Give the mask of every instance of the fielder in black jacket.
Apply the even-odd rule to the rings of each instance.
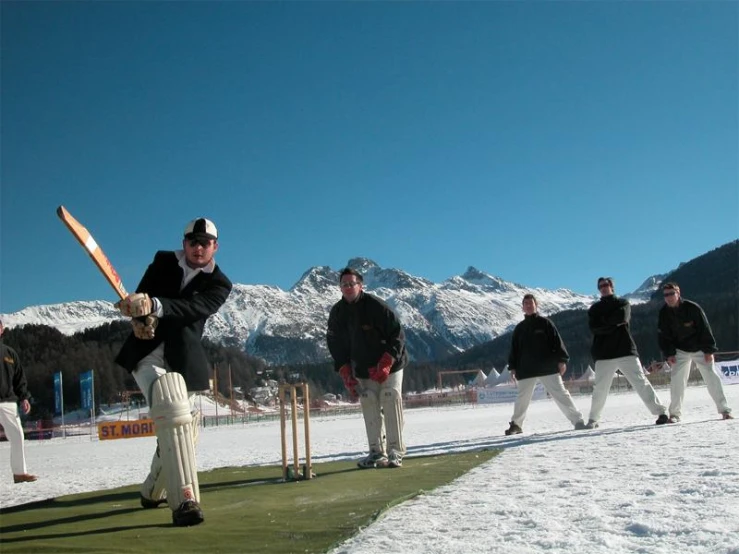
[[[522,303],[525,319],[514,328],[508,363],[508,369],[517,381],[518,392],[509,429],[505,431],[506,436],[522,433],[522,427],[537,382],[541,382],[549,394],[563,413],[577,429],[585,429],[582,413],[576,408],[569,393],[563,384],[562,377],[566,370],[566,364],[569,359],[569,355],[556,327],[550,320],[537,313],[538,304],[533,294],[525,294]]]
[[[705,382],[709,393],[723,419],[733,419],[723,389],[723,385],[714,365],[714,354],[717,349],[710,325],[702,308],[696,303],[681,297],[680,287],[675,282],[667,282],[662,287],[665,304],[660,310],[658,320],[658,336],[660,348],[671,367],[671,387],[670,422],[674,423],[680,420],[682,413],[682,404],[692,362],[696,364]]]
[[[662,404],[646,376],[638,358],[637,349],[629,329],[631,308],[627,299],[617,297],[614,293],[613,279],[609,277],[599,277],[598,288],[601,295],[600,300],[593,304],[588,311],[588,320],[593,339],[591,352],[595,363],[595,379],[588,428],[597,428],[616,371],[620,370],[637,393],[651,413],[658,416],[657,424],[668,424],[667,407]]]
[[[331,308],[327,331],[327,342],[335,367],[350,394],[359,397],[362,408],[370,450],[369,455],[358,462],[360,468],[389,467],[401,467],[406,448],[403,439],[403,420],[402,389],[403,369],[407,362],[404,333],[399,320],[387,304],[380,299],[363,291],[363,276],[355,269],[347,268],[341,271],[339,284],[343,297]]]
[[[36,476],[28,473],[26,463],[23,427],[19,415],[19,405],[24,414],[28,414],[31,409],[30,401],[31,397],[27,387],[27,381],[20,358],[14,349],[5,345],[1,338],[4,330],[3,322],[0,320],[0,424],[10,445],[10,461],[14,483],[31,482],[38,480]]]
[[[115,361],[132,373],[150,408],[150,415],[154,421],[158,443],[149,474],[140,489],[142,507],[153,508],[166,501],[170,506],[174,526],[196,525],[203,521],[194,451],[198,428],[199,415],[189,400],[191,393],[209,388],[209,364],[201,340],[206,320],[224,304],[233,285],[215,263],[214,255],[219,246],[217,229],[210,220],[200,218],[192,221],[186,226],[181,250],[157,252],[135,292],[116,304],[121,313],[132,318],[133,334],[126,340]]]

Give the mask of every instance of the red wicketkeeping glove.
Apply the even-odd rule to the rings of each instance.
[[[378,362],[377,366],[369,368],[368,370],[370,378],[380,384],[384,383],[387,379],[390,373],[390,371],[394,362],[394,358],[388,353],[384,353]]]
[[[356,388],[358,382],[354,376],[353,377],[352,368],[350,364],[345,364],[339,369],[339,373],[344,383],[345,387],[352,397],[357,397]]]

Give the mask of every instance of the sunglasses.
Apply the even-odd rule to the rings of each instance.
[[[354,282],[343,282],[340,284],[340,288],[345,289],[353,288],[355,286],[359,284],[360,283],[356,281]]]
[[[194,248],[198,246],[199,245],[203,247],[203,248],[207,248],[212,245],[212,240],[203,238],[201,239],[189,239],[188,242],[190,247]]]
[[[670,292],[666,292],[662,295],[665,297],[671,297],[676,295],[677,293],[674,291],[668,291]]]

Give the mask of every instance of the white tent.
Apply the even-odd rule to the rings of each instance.
[[[485,385],[486,381],[486,377],[483,371],[479,370],[473,381],[472,380],[471,385],[476,387],[483,386]]]
[[[586,371],[579,378],[575,380],[575,382],[582,383],[587,383],[595,381],[595,373],[591,366],[589,365]]]
[[[485,386],[495,386],[497,383],[500,376],[499,372],[498,372],[494,366],[488,375],[485,381]]]
[[[496,386],[501,385],[513,383],[513,379],[509,371],[508,366],[507,365],[503,371],[500,374],[496,383]]]

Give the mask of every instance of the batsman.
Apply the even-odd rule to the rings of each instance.
[[[206,354],[201,342],[206,320],[224,304],[233,285],[215,262],[214,256],[218,248],[218,232],[213,222],[199,217],[186,225],[181,250],[157,252],[144,274],[134,294],[128,295],[115,305],[124,316],[130,317],[133,330],[116,357],[116,362],[132,374],[147,402],[155,426],[158,446],[152,460],[149,474],[140,488],[141,504],[144,508],[155,508],[166,502],[172,511],[172,521],[175,526],[192,526],[203,522],[195,455],[199,414],[192,405],[191,398],[194,392],[208,389],[210,370]]]

